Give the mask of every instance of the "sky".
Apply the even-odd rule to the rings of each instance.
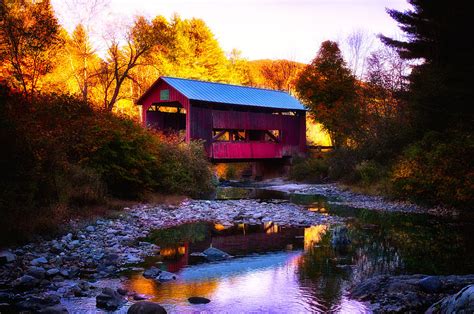
[[[342,47],[348,35],[355,31],[362,31],[373,39],[372,49],[380,45],[375,37],[379,33],[400,38],[401,34],[396,24],[386,12],[386,8],[405,10],[410,8],[406,0],[51,0],[52,4],[61,24],[70,32],[80,20],[89,27],[93,41],[99,46],[102,38],[112,30],[122,29],[131,24],[135,16],[142,15],[150,19],[158,15],[162,15],[169,19],[175,12],[183,18],[202,18],[215,35],[224,51],[229,52],[235,48],[242,52],[242,56],[250,60],[263,59],[287,59],[307,63],[313,59],[323,41],[332,40],[340,42]],[[92,14],[86,12],[96,11]]]

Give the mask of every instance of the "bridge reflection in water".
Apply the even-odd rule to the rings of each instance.
[[[320,225],[303,228],[283,228],[271,222],[252,226],[240,224],[227,228],[221,225],[208,225],[204,228],[194,226],[190,229],[199,230],[203,235],[194,235],[201,240],[194,240],[183,232],[188,226],[184,225],[176,232],[184,236],[184,241],[175,243],[174,246],[157,241],[158,245],[169,245],[161,250],[161,256],[149,262],[162,261],[161,268],[178,273],[179,278],[175,282],[159,283],[146,279],[140,274],[133,275],[128,282],[128,288],[138,293],[148,295],[171,311],[185,312],[192,311],[226,312],[234,310],[240,312],[267,311],[302,312],[326,311],[335,307],[348,310],[365,311],[365,307],[360,303],[350,301],[341,293],[341,289],[336,289],[329,298],[331,302],[326,302],[327,297],[322,295],[327,291],[321,283],[316,286],[313,279],[302,273],[306,268],[307,261],[305,255],[323,242],[329,243],[324,238],[328,233],[328,225]],[[201,252],[211,245],[236,256],[228,261],[209,263],[196,260],[190,253]],[[186,299],[192,296],[201,296],[211,299],[211,303],[204,305],[190,305]],[[157,240],[161,237],[156,235]]]

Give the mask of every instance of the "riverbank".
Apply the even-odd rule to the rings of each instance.
[[[349,187],[337,183],[323,184],[306,184],[289,182],[278,179],[265,181],[259,185],[266,189],[290,193],[316,195],[320,195],[328,198],[328,204],[347,206],[364,209],[388,212],[396,212],[415,213],[428,214],[440,216],[456,216],[460,214],[456,210],[440,207],[426,207],[417,205],[407,201],[403,201],[391,200],[382,196],[364,194],[351,191]]]
[[[437,302],[441,300],[457,293],[466,286],[474,284],[474,275],[456,276],[457,275],[445,276],[430,276],[416,274],[418,275],[385,276],[387,275],[377,276],[369,279],[352,288],[351,297],[368,303],[371,310],[375,313],[415,313],[424,312]],[[471,295],[466,295],[462,298],[455,298],[450,306],[453,311],[446,311],[448,307],[444,307],[442,312],[438,306],[434,313],[440,312],[445,313],[470,313],[474,308],[473,295],[471,291]]]
[[[0,302],[5,307],[10,306],[17,310],[32,310],[37,311],[45,307],[58,304],[62,299],[73,296],[89,296],[99,293],[98,288],[88,280],[99,280],[107,278],[119,278],[121,273],[137,267],[147,257],[159,253],[160,247],[146,241],[147,236],[154,230],[192,222],[203,221],[229,226],[238,223],[257,224],[272,222],[281,226],[305,226],[341,222],[342,219],[308,211],[300,206],[286,202],[259,202],[255,200],[217,201],[193,200],[186,200],[178,206],[168,205],[149,206],[143,205],[127,208],[115,219],[98,219],[92,224],[78,229],[72,224],[70,233],[55,239],[38,243],[32,243],[4,252],[5,257],[0,268]]]
[[[95,309],[95,299],[104,287],[113,287],[115,292],[123,290],[128,278],[126,274],[132,272],[140,278],[146,258],[159,256],[170,248],[158,246],[159,242],[149,241],[156,230],[169,228],[195,222],[207,222],[221,230],[241,225],[254,226],[271,224],[279,235],[282,231],[278,228],[295,227],[305,231],[297,237],[305,245],[299,262],[293,261],[298,266],[305,259],[311,260],[305,271],[310,274],[324,264],[319,275],[332,280],[334,276],[347,281],[347,286],[385,274],[385,282],[397,281],[395,274],[400,272],[433,274],[437,271],[448,274],[473,268],[462,261],[468,254],[469,246],[462,230],[471,227],[458,228],[453,220],[432,215],[410,215],[432,213],[423,208],[350,192],[335,184],[313,185],[291,183],[273,180],[254,184],[251,189],[280,192],[267,194],[267,199],[201,200],[180,199],[178,203],[156,204],[142,204],[125,208],[113,217],[95,219],[86,225],[84,221],[72,221],[68,227],[69,233],[54,239],[32,243],[3,252],[0,256],[0,310],[29,310],[36,311],[52,306],[80,309],[84,304],[75,304],[75,300],[88,299],[87,304]],[[355,294],[350,297],[370,304],[371,310],[401,308],[404,299],[387,297],[392,292],[381,289],[369,292],[369,297]],[[297,205],[292,197],[280,198],[282,193],[306,195],[311,202],[315,200],[325,207],[324,211],[312,211],[311,205]],[[150,298],[128,284],[121,312],[142,298]],[[344,233],[347,238],[342,248],[334,247],[334,224],[345,224]],[[444,296],[440,294],[427,295],[423,291],[416,295],[418,304],[425,306],[436,298]],[[456,261],[445,261],[446,247],[437,245],[441,241],[448,242],[449,249],[460,247],[464,249],[448,253]],[[345,215],[338,214],[339,208],[349,208]],[[443,233],[437,226],[442,219]],[[313,276],[304,280],[312,282]],[[401,285],[419,286],[411,283]],[[265,232],[259,238],[269,235]],[[429,264],[424,256],[429,256]],[[185,251],[189,254],[197,251]],[[341,286],[343,293],[347,290]],[[355,208],[365,208],[359,211]]]

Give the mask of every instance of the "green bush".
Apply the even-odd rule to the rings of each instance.
[[[61,220],[81,213],[84,206],[105,202],[105,195],[136,199],[150,192],[183,194],[194,197],[210,193],[213,188],[210,166],[201,142],[186,144],[166,139],[126,118],[118,117],[108,112],[93,111],[87,104],[76,98],[64,95],[43,95],[27,99],[0,85],[0,165],[2,172],[0,179],[0,237],[6,234],[36,232],[37,227],[59,224]],[[24,222],[21,228],[17,220]]]
[[[328,176],[328,167],[327,160],[322,158],[295,158],[289,172],[289,178],[293,180],[299,181],[316,182],[322,182],[326,180]]]
[[[391,177],[394,192],[397,196],[432,205],[437,204],[442,204],[459,208],[472,209],[474,202],[474,162],[472,154],[474,150],[474,140],[471,133],[453,131],[444,133],[431,132],[426,134],[423,139],[409,146],[394,166]]]
[[[358,151],[345,147],[340,147],[329,153],[328,158],[328,174],[330,179],[335,180],[340,180],[345,181],[352,182],[356,180],[354,172],[356,165],[359,160]]]
[[[374,184],[386,178],[387,174],[386,168],[376,162],[372,160],[365,160],[355,165],[355,176],[357,180],[364,185],[368,186],[369,185]]]

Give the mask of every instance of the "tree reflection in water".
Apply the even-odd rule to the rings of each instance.
[[[162,247],[161,261],[164,268],[178,273],[179,279],[175,282],[159,284],[142,277],[141,273],[132,275],[128,284],[131,290],[152,295],[154,300],[167,304],[174,304],[174,311],[191,310],[186,302],[187,297],[197,295],[208,297],[213,301],[201,310],[218,311],[234,307],[244,311],[272,310],[279,311],[293,310],[329,312],[366,311],[364,306],[348,297],[348,288],[353,284],[378,274],[420,273],[435,274],[474,272],[474,248],[470,233],[473,229],[473,223],[445,220],[419,215],[390,214],[344,207],[329,206],[318,199],[311,199],[310,210],[347,217],[346,223],[351,243],[343,247],[333,247],[331,243],[332,231],[329,225],[318,225],[305,228],[283,228],[272,222],[251,226],[242,224],[229,227],[218,224],[190,224],[158,231],[152,235],[151,240]],[[193,262],[191,253],[204,251],[210,244],[237,257],[231,260],[217,263]]]

